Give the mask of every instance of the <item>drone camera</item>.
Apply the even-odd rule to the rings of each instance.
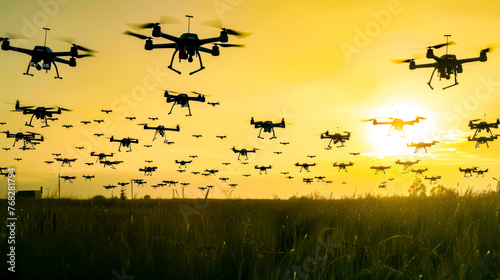
[[[35,61],[30,61],[29,65],[32,67],[38,67],[39,66],[37,62]]]
[[[153,43],[152,39],[147,39],[145,45],[145,49],[148,50],[153,50]]]
[[[46,63],[45,61],[42,65],[42,69],[47,70],[51,69],[50,68],[50,63]]]
[[[458,73],[462,73],[463,72],[463,68],[461,64],[457,66],[456,72]]]

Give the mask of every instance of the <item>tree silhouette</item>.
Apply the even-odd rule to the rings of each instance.
[[[425,186],[420,178],[417,178],[408,189],[409,195],[409,196],[414,197],[418,196],[423,197],[427,196],[426,195],[426,186]]]

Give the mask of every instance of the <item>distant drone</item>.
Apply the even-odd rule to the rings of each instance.
[[[30,109],[34,107],[35,106],[20,106],[20,101],[18,100],[16,101],[15,110],[13,111],[20,111],[24,113],[22,114],[32,114],[29,124],[26,121],[25,125],[28,126],[33,127],[31,123],[34,117],[38,119],[40,119],[45,122],[45,125],[41,127],[48,127],[47,121],[47,117],[52,117],[53,114],[61,114],[63,110],[64,111],[71,111],[71,110],[60,107],[55,108],[45,107],[37,107],[34,109]]]
[[[31,58],[26,73],[22,74],[32,76],[34,75],[29,73],[30,67],[35,67],[38,71],[43,70],[47,72],[51,69],[51,65],[54,65],[57,74],[56,79],[62,79],[59,74],[56,62],[66,64],[72,67],[76,67],[76,59],[85,57],[94,56],[91,54],[93,50],[72,43],[71,40],[64,40],[68,43],[73,44],[69,52],[53,52],[50,48],[46,46],[47,36],[47,32],[50,28],[43,28],[45,31],[45,39],[44,46],[35,46],[33,50],[10,46],[10,42],[9,39],[15,39],[16,36],[9,36],[12,38],[4,38],[0,37],[0,41],[2,41],[1,49],[5,51],[11,50],[29,55]],[[78,50],[88,52],[85,54],[79,54]],[[67,60],[59,57],[71,57]],[[42,65],[38,64],[42,61]]]
[[[169,103],[174,102],[169,113],[167,114],[171,114],[173,109],[176,104],[178,104],[182,107],[187,107],[188,109],[189,114],[185,116],[192,116],[190,108],[189,101],[205,102],[205,95],[193,91],[192,93],[198,94],[196,95],[198,96],[191,97],[184,93],[180,93],[172,91],[169,91],[172,93],[178,93],[178,95],[171,95],[167,89],[166,91],[165,89],[164,97],[167,97],[166,102]]]
[[[109,142],[120,142],[119,148],[118,151],[121,151],[121,146],[128,147],[129,149],[127,152],[133,151],[131,149],[131,144],[133,143],[137,144],[138,143],[138,139],[134,139],[129,137],[125,138],[123,138],[120,140],[114,139],[112,135]]]
[[[376,170],[375,174],[379,174],[377,173],[381,171],[385,174],[385,170],[391,168],[391,166],[371,166],[370,169],[374,169]]]
[[[265,139],[264,138],[260,136],[263,129],[265,133],[273,133],[273,136],[269,139],[273,139],[276,138],[274,129],[275,127],[284,128],[286,124],[284,118],[282,118],[281,122],[277,123],[273,123],[272,121],[254,121],[254,118],[252,117],[249,124],[254,125],[255,128],[260,128],[258,138],[263,139]]]
[[[407,143],[407,147],[415,147],[415,149],[414,153],[417,153],[419,150],[424,149],[424,150],[427,154],[427,147],[430,147],[436,144],[436,143],[440,143],[437,141],[433,141],[428,143],[422,142],[416,143],[410,142],[412,143]]]
[[[475,119],[470,121],[468,125],[472,130],[476,128],[475,134],[474,132],[473,138],[475,138],[481,131],[486,130],[486,132],[490,133],[490,137],[495,137],[494,136],[491,130],[493,128],[497,129],[500,124],[500,119],[497,119],[496,122],[490,123],[486,122],[486,116],[485,118],[482,122],[481,119]],[[477,122],[479,123],[474,123]]]
[[[336,162],[334,163],[333,164],[334,167],[339,167],[339,173],[341,170],[345,170],[343,171],[348,172],[346,168],[348,166],[353,166],[354,163],[350,162],[348,164],[344,163],[341,163],[337,164]]]
[[[156,138],[157,134],[158,134],[162,137],[164,137],[164,143],[168,142],[166,138],[166,134],[165,131],[174,131],[179,132],[180,130],[179,124],[178,126],[177,124],[176,128],[167,128],[162,125],[160,125],[156,127],[151,127],[146,124],[143,125],[145,126],[143,126],[145,130],[156,130],[154,135],[153,142]]]
[[[320,137],[322,139],[330,139],[330,141],[327,147],[329,149],[333,148],[331,146],[331,144],[333,140],[334,144],[341,143],[341,145],[337,146],[337,148],[344,147],[346,147],[344,145],[345,141],[350,139],[350,132],[344,131],[345,135],[342,135],[342,134],[338,132],[334,134],[329,134],[329,133],[328,129],[326,132],[321,134]]]
[[[415,123],[419,123],[420,119],[425,120],[426,118],[416,116],[415,120],[405,121],[399,118],[386,118],[384,119],[389,119],[393,121],[381,122],[379,120],[378,122],[376,118],[372,119],[362,120],[364,122],[368,122],[372,121],[374,126],[375,125],[391,125],[388,136],[391,136],[391,132],[393,128],[397,131],[402,131],[403,135],[402,138],[406,138],[404,131],[404,125],[409,125],[413,126]]]
[[[478,169],[477,167],[467,168],[461,168],[460,166],[459,170],[460,172],[464,172],[464,177],[466,177],[467,178],[472,176],[472,172],[474,172]]]
[[[410,171],[416,173],[416,177],[418,177],[418,175],[423,175],[424,172],[428,171],[428,168],[424,168],[426,169],[413,169]]]
[[[271,165],[267,166],[261,166],[255,165],[255,169],[259,169],[259,174],[263,175],[262,174],[262,171],[266,172],[264,173],[267,174],[267,169],[271,169],[272,167]]]
[[[437,180],[442,178],[440,177],[442,176],[438,176],[428,177],[427,176],[424,178],[430,180],[430,183],[428,184],[437,184]]]
[[[71,162],[73,162],[77,160],[76,158],[55,158],[56,161],[58,161],[62,162],[61,167],[64,167],[65,164],[68,164],[69,167],[73,167],[71,166]]]
[[[177,73],[180,74],[182,73],[172,67],[176,53],[179,52],[179,62],[182,60],[193,61],[193,56],[197,56],[199,59],[200,67],[199,69],[189,73],[191,75],[204,69],[201,58],[200,51],[211,54],[213,56],[217,56],[220,54],[219,47],[244,47],[244,45],[230,44],[225,44],[228,40],[228,35],[231,35],[244,37],[246,34],[231,29],[221,28],[220,36],[206,39],[199,39],[197,34],[193,33],[190,33],[190,19],[194,17],[190,15],[185,15],[188,19],[188,32],[183,34],[179,37],[163,33],[161,30],[160,24],[165,23],[178,22],[178,20],[166,17],[162,17],[160,21],[153,23],[140,24],[133,26],[142,29],[147,29],[152,28],[152,37],[151,37],[128,31],[123,33],[146,41],[144,49],[149,50],[167,48],[175,48],[169,67],[168,68]],[[153,37],[161,37],[174,43],[153,44]],[[211,49],[202,47],[202,45],[214,43]]]
[[[234,153],[238,153],[238,160],[240,160],[240,156],[244,156],[246,157],[245,160],[248,160],[248,153],[255,153],[257,149],[253,148],[254,149],[239,149],[241,150],[236,149],[233,145],[232,151],[233,150]]]
[[[309,167],[312,166],[316,166],[316,163],[311,164],[305,163],[300,164],[300,162],[299,164],[298,162],[294,165],[298,167],[299,166],[301,167],[299,172],[303,171],[301,170],[303,169],[308,172],[310,172]]]
[[[494,135],[496,136],[489,137],[483,136],[479,137],[475,137],[471,138],[469,135],[468,140],[469,141],[476,141],[476,145],[475,148],[477,148],[482,144],[486,144],[487,148],[489,148],[489,146],[488,142],[493,141],[497,139],[498,135]]]
[[[487,53],[493,50],[491,48],[487,48],[480,51],[479,57],[470,58],[462,59],[457,59],[456,55],[452,54],[448,54],[448,46],[456,44],[455,42],[448,40],[451,35],[444,35],[448,41],[444,43],[428,47],[426,55],[426,58],[435,60],[434,63],[423,64],[417,65],[413,59],[397,60],[393,60],[393,62],[398,63],[409,63],[409,69],[412,70],[419,68],[434,68],[430,78],[429,82],[427,83],[432,90],[433,88],[431,85],[432,79],[435,72],[437,70],[439,79],[444,78],[449,80],[453,74],[456,82],[449,86],[444,87],[443,89],[446,89],[456,85],[458,85],[457,78],[457,74],[463,72],[462,64],[472,62],[479,61],[483,62],[487,61]],[[434,55],[433,49],[438,49],[443,47],[446,46],[446,54],[439,57]]]
[[[17,142],[18,141],[23,140],[23,145],[24,147],[31,143],[32,148],[34,148],[34,144],[38,142],[43,142],[44,140],[43,136],[41,134],[32,132],[24,132],[26,133],[20,132],[12,134],[8,131],[4,131],[1,133],[5,133],[7,138],[14,138],[14,143],[12,147],[14,147]],[[36,138],[39,134],[41,138]]]
[[[398,160],[394,163],[397,164],[402,165],[404,166],[403,173],[407,173],[409,169],[412,165],[417,164],[421,161],[420,160],[412,161],[414,162],[410,161],[402,162],[399,160]]]

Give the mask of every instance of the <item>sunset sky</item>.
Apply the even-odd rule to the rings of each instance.
[[[397,160],[422,160],[415,168],[428,168],[427,176],[442,176],[438,183],[464,192],[469,186],[479,191],[496,187],[497,181],[491,179],[500,175],[500,139],[478,149],[466,137],[473,134],[467,125],[470,119],[485,118],[491,123],[500,117],[500,51],[488,52],[488,61],[464,64],[456,86],[442,91],[454,81],[433,77],[434,91],[427,84],[432,68],[409,70],[407,64],[393,64],[390,59],[409,59],[415,54],[425,55],[427,46],[446,42],[445,33],[456,43],[447,49],[459,59],[477,57],[481,49],[500,44],[500,7],[496,1],[372,1],[364,3],[345,1],[271,1],[225,0],[172,1],[22,0],[2,4],[0,23],[0,38],[12,33],[20,34],[28,39],[11,40],[11,45],[31,49],[36,45],[43,45],[44,36],[43,27],[49,27],[47,45],[54,51],[69,51],[70,46],[56,37],[73,37],[75,43],[98,51],[95,57],[78,59],[76,68],[58,64],[62,80],[54,79],[55,68],[48,72],[29,69],[33,77],[23,75],[30,60],[26,54],[0,51],[0,71],[2,87],[0,110],[1,131],[31,131],[43,134],[45,141],[32,151],[21,151],[22,142],[7,151],[0,149],[0,167],[16,167],[17,188],[26,190],[49,186],[51,195],[57,195],[57,174],[77,177],[73,184],[61,181],[62,197],[87,198],[97,195],[112,195],[102,187],[141,178],[148,182],[145,187],[134,187],[134,195],[172,198],[172,187],[153,189],[151,185],[168,179],[191,184],[185,189],[186,197],[202,197],[205,193],[197,188],[214,184],[209,197],[224,198],[230,193],[231,197],[260,198],[299,196],[316,191],[327,197],[369,193],[385,195],[406,194],[416,174],[402,174],[403,166],[393,164]],[[198,69],[198,58],[191,62],[174,60],[174,68],[184,72],[180,75],[168,69],[173,49],[144,50],[144,41],[121,34],[127,30],[150,36],[151,29],[135,30],[126,24],[156,22],[163,14],[179,19],[182,24],[162,24],[162,32],[177,36],[187,32],[187,15],[192,15],[191,30],[201,38],[217,37],[220,30],[200,24],[218,18],[225,27],[252,33],[246,38],[229,37],[229,43],[246,44],[246,48],[221,48],[218,58],[202,52],[204,70],[193,75],[187,73]],[[42,128],[39,120],[33,119],[33,128],[24,126],[31,116],[13,111],[16,99],[24,106],[59,106],[73,110],[62,114],[47,128]],[[197,91],[206,94],[208,102],[221,102],[215,107],[196,102],[191,103],[192,117],[186,117],[187,109],[176,106],[168,116],[172,103],[167,104],[163,95],[165,89],[181,92]],[[389,127],[359,120],[390,117],[412,120],[417,116],[428,118],[413,126],[404,126],[407,138],[402,138],[399,131],[388,137]],[[269,140],[270,135],[263,133],[264,140],[257,138],[259,131],[249,124],[251,116],[257,120],[279,122],[283,116],[290,126],[275,129],[277,139]],[[336,132],[351,131],[351,138],[344,147],[325,150],[329,140],[319,138],[322,131]],[[153,141],[154,130],[145,130],[137,124],[146,122],[150,125],[181,126],[180,132],[167,132],[167,139],[176,144],[166,145],[161,138]],[[125,161],[114,170],[99,164],[88,166],[84,162],[95,162],[91,152],[116,153],[110,160]],[[118,143],[111,143],[105,137],[138,138],[139,144],[132,144],[132,152],[118,152]],[[257,153],[249,155],[248,165],[242,165],[231,149],[235,148],[259,148]],[[458,167],[474,167],[490,170],[483,177],[464,178]],[[406,142],[440,141],[425,153],[415,153]],[[59,161],[47,166],[44,161],[53,160],[52,153],[62,153],[61,157],[78,158],[70,167],[61,167]],[[175,160],[190,160],[189,155],[197,155],[185,173],[179,173]],[[301,179],[324,175],[332,184],[315,181],[307,186]],[[332,163],[354,162],[348,173],[340,172]],[[317,163],[309,172],[299,172],[296,162]],[[385,174],[374,175],[373,165],[393,165]],[[190,171],[202,171],[206,169],[218,169],[216,176],[193,175]],[[159,167],[151,177],[137,170],[148,165]],[[12,147],[13,140],[1,133],[0,147]],[[254,165],[273,165],[266,175],[260,175]],[[79,121],[105,119],[105,123],[84,125]],[[386,190],[378,188],[379,184],[390,179]],[[446,54],[446,47],[433,52],[438,56]],[[167,39],[155,38],[153,43],[170,43]],[[96,175],[92,181],[85,181],[82,175]],[[434,62],[424,58],[416,60],[417,64]],[[289,172],[293,179],[286,179],[280,172]],[[229,191],[229,183],[239,184],[233,191]],[[6,197],[6,187],[0,189],[0,197]],[[230,177],[227,183],[220,182],[219,177]],[[100,109],[113,109],[111,114],[102,113]],[[62,124],[73,124],[73,129],[62,128]],[[136,116],[136,121],[125,120],[126,116]],[[203,134],[202,138],[193,138],[192,134]],[[215,135],[227,135],[226,139],[218,139]],[[98,139],[93,133],[105,133]],[[291,142],[286,147],[278,142]],[[147,117],[159,117],[156,122]],[[119,194],[119,186],[112,193]]]

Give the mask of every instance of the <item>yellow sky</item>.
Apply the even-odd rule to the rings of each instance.
[[[440,89],[453,81],[433,79],[434,91],[426,85],[433,69],[408,70],[408,65],[392,64],[389,59],[411,58],[413,54],[425,54],[426,46],[445,42],[444,34],[450,34],[457,45],[449,46],[449,52],[463,58],[478,56],[480,50],[500,41],[496,36],[500,26],[499,5],[493,1],[458,2],[454,1],[371,1],[363,5],[346,1],[259,1],[233,0],[197,1],[47,1],[16,1],[2,6],[1,31],[22,34],[28,40],[12,40],[11,45],[27,48],[43,44],[43,27],[49,27],[48,44],[54,51],[67,51],[68,45],[54,38],[64,36],[74,37],[77,44],[98,50],[96,57],[78,60],[77,68],[59,65],[61,80],[54,79],[54,68],[47,74],[33,70],[34,77],[23,76],[30,58],[20,53],[0,51],[0,73],[2,77],[0,120],[7,122],[0,130],[40,132],[47,139],[33,151],[20,151],[18,145],[10,151],[0,151],[0,166],[13,166],[17,168],[18,189],[37,189],[41,186],[57,189],[57,173],[78,177],[73,184],[62,182],[62,195],[83,198],[99,194],[110,195],[102,186],[137,178],[146,179],[148,187],[134,189],[137,196],[172,197],[172,190],[167,187],[154,190],[148,186],[166,180],[192,183],[186,190],[187,197],[200,197],[205,194],[196,187],[215,185],[209,196],[223,198],[228,185],[219,181],[218,177],[230,177],[228,183],[238,183],[232,197],[253,198],[287,197],[317,191],[328,197],[357,193],[406,194],[415,174],[401,174],[402,167],[394,165],[395,160],[422,160],[418,167],[429,167],[428,176],[441,175],[443,185],[464,190],[469,186],[481,190],[496,185],[499,145],[495,141],[487,147],[474,148],[474,143],[451,141],[457,137],[462,140],[472,132],[467,126],[469,120],[486,116],[490,120],[497,119],[500,95],[499,53],[488,53],[488,61],[465,64],[463,73],[458,76],[459,85],[446,90]],[[122,34],[128,23],[156,21],[163,14],[180,19],[183,24],[161,26],[163,32],[178,36],[187,31],[185,14],[194,15],[190,29],[201,38],[218,36],[219,30],[198,23],[219,18],[227,27],[254,33],[245,39],[230,38],[229,43],[247,44],[243,49],[222,48],[219,58],[202,53],[205,70],[191,76],[186,73],[197,69],[198,61],[173,64],[184,73],[179,75],[167,69],[173,49],[144,51],[144,41]],[[23,126],[30,117],[11,111],[17,98],[22,105],[49,106],[54,105],[74,109],[59,116],[59,120],[43,130],[36,120],[34,129]],[[205,93],[208,101],[222,103],[217,107],[192,102],[192,117],[186,117],[187,109],[178,107],[168,116],[171,104],[166,104],[162,89],[184,92],[195,91]],[[397,133],[388,138],[389,126],[375,126],[358,120],[397,116],[409,121],[419,115],[428,118],[413,126],[405,126],[406,140]],[[247,122],[253,116],[257,120],[279,121],[283,117],[294,125],[276,129],[277,140],[257,139],[258,131]],[[147,117],[159,117],[159,121],[149,123],[168,127],[181,126],[180,133],[167,133],[168,140],[175,141],[174,145],[163,144],[161,140],[152,141],[154,131],[146,131],[136,124],[147,122]],[[319,140],[319,133],[335,130],[353,132],[345,147],[325,150],[328,140]],[[118,153],[112,159],[125,161],[116,170],[83,164],[95,160],[90,151]],[[140,138],[140,144],[132,147],[133,153],[118,152],[118,144],[91,135],[99,130],[107,136]],[[441,141],[424,155],[403,146],[410,141],[429,141],[433,139]],[[261,149],[244,165],[240,164],[231,146]],[[62,153],[63,157],[78,157],[72,168],[42,163],[52,159],[51,153]],[[457,170],[459,166],[489,168],[484,178],[466,178]],[[187,160],[192,153],[199,155],[183,174],[178,173],[175,160]],[[153,176],[145,176],[137,170],[147,164],[143,160],[153,160],[158,169]],[[325,175],[333,184],[315,183],[306,186],[301,179]],[[339,173],[332,162],[355,162],[348,173]],[[393,165],[386,175],[374,175],[371,165]],[[189,173],[206,169],[220,169],[218,176],[206,177]],[[296,162],[318,163],[309,173],[299,172]],[[106,118],[105,125],[91,124],[84,127],[79,121]],[[266,175],[261,175],[252,167],[256,165],[273,165]],[[0,147],[10,147],[13,141],[1,134]],[[396,178],[387,184],[387,190],[379,190],[377,185],[390,178]],[[100,108],[113,108],[114,114],[105,115]],[[296,178],[289,180],[279,173],[286,171]],[[91,182],[85,181],[81,175],[96,175]],[[63,129],[61,124],[73,124],[74,129]],[[446,53],[444,48],[435,51],[436,56]],[[137,116],[136,121],[125,120],[125,116]],[[203,134],[204,138],[194,139],[191,134]],[[289,141],[292,145],[280,146],[279,141]],[[227,135],[228,139],[220,140],[215,135]],[[149,36],[149,30],[134,31]],[[351,156],[349,152],[361,152],[361,156]],[[169,41],[155,38],[155,44]],[[23,157],[21,162],[14,161],[13,157]],[[144,148],[142,144],[153,144],[152,148]],[[74,146],[84,146],[85,150],[76,150]],[[2,188],[0,196],[6,196],[6,190]],[[430,62],[423,58],[416,63]]]

